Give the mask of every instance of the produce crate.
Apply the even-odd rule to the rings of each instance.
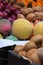
[[[36,64],[34,64],[31,60],[28,60],[28,59],[19,55],[15,52],[13,50],[9,50],[9,52],[8,52],[8,63],[9,65],[36,65]],[[16,45],[23,45],[27,42],[24,41],[24,44],[23,44],[23,41],[22,42],[19,41],[19,43],[18,42],[16,42],[17,44]],[[43,65],[42,63],[41,65]],[[20,43],[22,43],[20,44]]]
[[[26,59],[13,52],[12,50],[9,50],[8,57],[8,64],[11,65],[37,65],[35,64],[30,61],[29,61]]]

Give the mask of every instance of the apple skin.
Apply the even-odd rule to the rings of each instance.
[[[5,36],[8,35],[11,31],[11,25],[10,21],[9,21],[6,19],[0,19],[0,33]]]

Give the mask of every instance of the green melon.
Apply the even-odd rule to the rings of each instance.
[[[16,41],[18,41],[18,38],[14,36],[11,35],[11,36],[6,37],[6,39]]]

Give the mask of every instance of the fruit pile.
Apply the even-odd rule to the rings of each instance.
[[[22,19],[18,19],[14,21],[12,28],[12,34],[20,39],[25,40],[27,39],[28,41],[32,36],[37,35],[39,34],[43,36],[43,21],[39,21],[38,23],[34,25],[29,21],[23,18]]]
[[[21,11],[23,15],[21,16],[24,16],[23,19],[24,17],[31,22],[35,22],[37,20],[43,20],[43,7],[37,6],[36,7],[28,8],[25,7],[21,9]]]
[[[33,5],[32,6],[32,7],[35,6],[43,6],[43,0],[15,0],[18,2],[23,2],[25,6]]]
[[[32,36],[37,35],[39,34],[43,36],[43,21],[39,21],[37,24],[33,25],[30,21],[26,20],[25,18],[20,18],[15,20],[16,20],[13,22],[13,25],[11,25],[10,21],[5,19],[0,19],[0,34],[2,34],[4,38],[6,38],[6,39],[16,40],[16,41],[19,39],[19,40],[29,40]],[[2,37],[1,37],[2,38]],[[16,37],[17,37],[17,38]],[[16,38],[16,39],[15,38]]]
[[[43,37],[40,35],[36,35],[32,37],[29,42],[28,41],[25,45],[21,45],[15,46],[13,51],[17,54],[23,57],[23,58],[27,58],[27,60],[30,60],[37,65],[43,65],[42,62],[43,64],[43,39],[42,41]]]
[[[7,19],[12,23],[16,18],[17,14],[20,14],[21,13],[19,7],[19,5],[17,9],[17,5],[13,5],[9,3],[4,2],[0,2],[0,18],[4,18]]]
[[[3,38],[1,37],[15,41],[16,39],[16,41],[19,40],[28,40],[33,36],[39,34],[43,36],[43,7],[36,6],[36,7],[29,8],[25,7],[24,8],[22,3],[20,6],[20,3],[16,4],[18,3],[14,4],[9,3],[2,1],[4,2],[0,2],[0,38]]]
[[[17,14],[17,16],[18,22],[17,19],[15,23],[13,23],[13,28],[12,26],[13,30],[12,28],[13,32],[13,35],[17,36],[18,38],[26,40],[24,39],[28,39],[32,36],[39,34],[43,35],[43,7],[37,6],[35,7],[29,8],[25,7],[20,9],[22,13],[23,14]],[[27,22],[26,20],[27,18]],[[19,28],[18,26],[19,24]],[[21,20],[20,21],[20,19],[21,19]],[[24,21],[23,22],[23,20],[24,20]],[[20,22],[21,22],[21,23],[20,24]],[[26,23],[25,24],[25,22],[26,22]],[[36,23],[37,23],[37,24],[36,25]]]
[[[12,25],[14,20],[17,19],[17,14],[20,14],[21,13],[20,8],[22,7],[16,4],[12,4],[4,1],[0,1],[0,38],[5,38],[11,34],[12,32]],[[15,37],[14,36],[14,38],[15,38]]]

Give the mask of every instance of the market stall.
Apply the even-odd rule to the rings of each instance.
[[[43,65],[43,0],[0,0],[0,65],[21,65],[19,64],[24,65]]]

